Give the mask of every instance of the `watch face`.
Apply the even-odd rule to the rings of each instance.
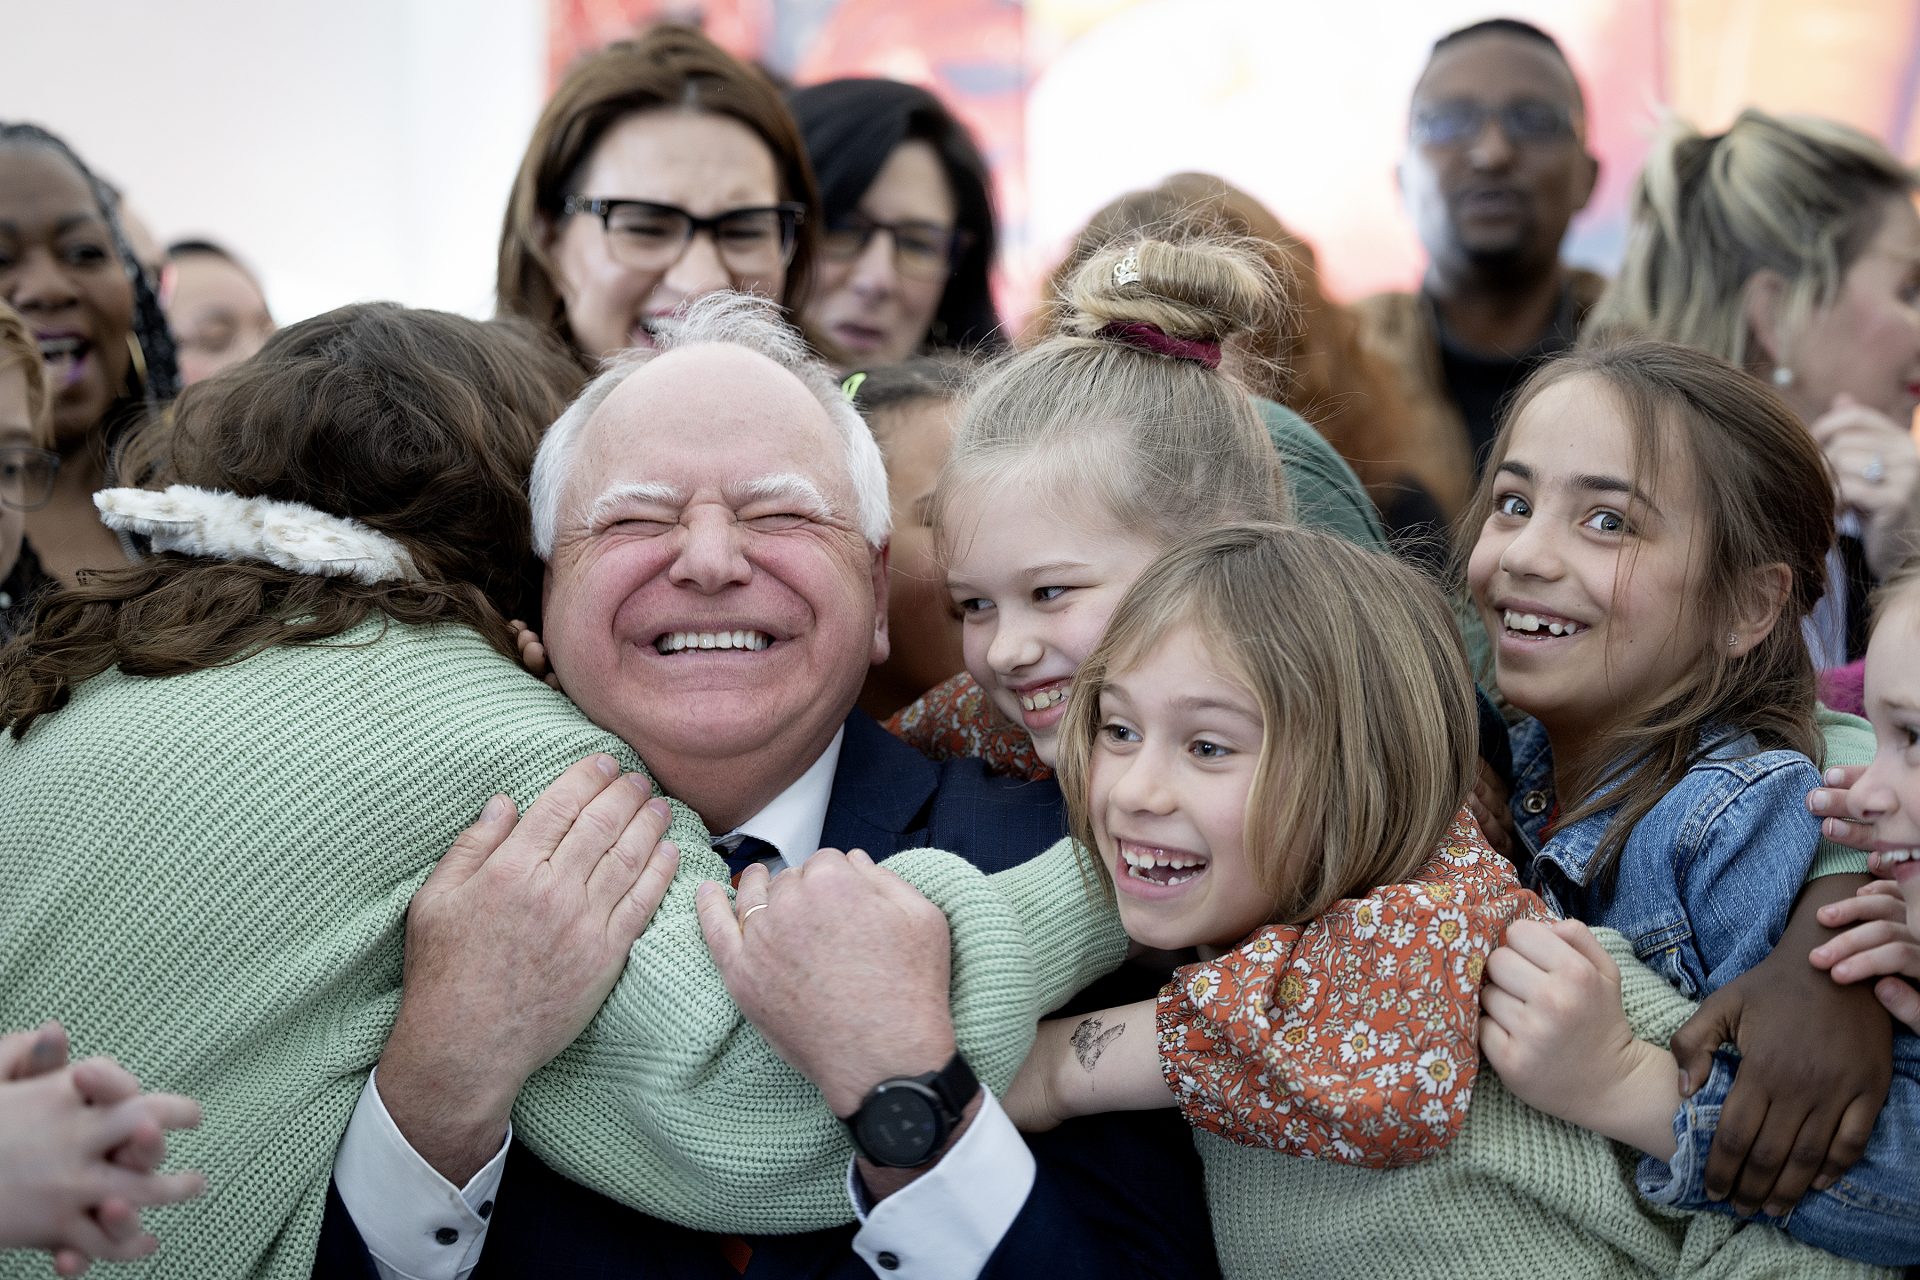
[[[911,1087],[890,1087],[881,1089],[864,1104],[856,1117],[854,1137],[861,1150],[876,1163],[898,1167],[911,1167],[927,1162],[943,1136],[935,1100]]]

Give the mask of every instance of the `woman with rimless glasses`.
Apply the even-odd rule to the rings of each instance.
[[[722,289],[752,291],[780,302],[803,295],[813,255],[809,214],[818,201],[798,131],[771,81],[694,30],[668,25],[586,56],[570,71],[540,116],[513,187],[501,238],[497,287],[500,312],[529,318],[571,346],[587,366],[628,347],[653,345],[653,327],[699,296]]]
[[[804,330],[826,357],[849,371],[898,363],[925,349],[975,349],[1005,346],[988,281],[997,237],[987,167],[970,133],[935,96],[913,85],[878,79],[842,79],[800,89],[787,96],[819,180],[823,222],[821,257],[809,292],[795,295]]]

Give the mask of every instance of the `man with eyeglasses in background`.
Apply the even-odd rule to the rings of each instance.
[[[1357,304],[1364,342],[1400,370],[1414,420],[1407,425],[1422,456],[1418,474],[1426,492],[1414,485],[1383,514],[1402,539],[1444,546],[1446,523],[1465,505],[1494,434],[1501,405],[1537,363],[1570,347],[1606,280],[1561,262],[1560,248],[1570,221],[1586,204],[1594,189],[1599,164],[1586,147],[1583,92],[1559,44],[1544,31],[1520,20],[1494,17],[1441,36],[1412,95],[1407,150],[1397,171],[1399,190],[1429,259],[1419,291],[1380,293]]]

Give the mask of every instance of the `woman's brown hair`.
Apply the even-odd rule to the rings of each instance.
[[[1265,721],[1260,754],[1247,802],[1244,846],[1256,883],[1273,899],[1271,922],[1300,922],[1316,917],[1341,898],[1409,879],[1431,857],[1464,803],[1478,756],[1478,715],[1462,643],[1446,600],[1422,572],[1314,529],[1268,523],[1243,523],[1218,527],[1169,548],[1141,574],[1116,610],[1101,643],[1078,670],[1059,735],[1058,768],[1074,836],[1084,852],[1097,848],[1088,798],[1104,687],[1113,675],[1135,665],[1176,630],[1193,628],[1222,669],[1239,679]]]
[[[1491,449],[1481,483],[1460,524],[1459,557],[1463,565],[1492,510],[1515,428],[1546,389],[1578,378],[1619,411],[1634,437],[1634,484],[1651,492],[1664,468],[1677,464],[1692,475],[1701,522],[1694,551],[1700,569],[1689,583],[1703,633],[1710,638],[1690,673],[1656,706],[1622,708],[1622,720],[1581,754],[1578,794],[1561,794],[1562,826],[1618,806],[1598,852],[1597,871],[1604,883],[1635,825],[1704,755],[1750,733],[1761,750],[1787,749],[1821,760],[1822,740],[1815,722],[1815,670],[1799,625],[1825,590],[1825,557],[1834,536],[1833,485],[1825,461],[1809,433],[1773,389],[1726,361],[1694,348],[1660,340],[1615,338],[1546,363],[1523,384]],[[1736,656],[1717,641],[1766,602],[1753,593],[1773,591],[1772,566],[1785,566],[1789,583],[1772,628],[1754,648]]]
[[[165,427],[166,481],[304,504],[361,522],[403,544],[418,568],[418,580],[365,584],[253,563],[162,554],[127,568],[87,573],[79,585],[43,596],[25,633],[0,655],[0,724],[20,737],[36,717],[61,708],[77,683],[115,666],[134,676],[166,676],[232,663],[273,644],[311,644],[340,634],[377,615],[411,624],[453,623],[473,627],[509,657],[513,649],[503,619],[536,615],[541,571],[532,551],[527,479],[541,434],[579,388],[581,370],[561,349],[520,321],[478,322],[448,314],[373,302],[346,307],[280,330],[255,357],[186,390]]]
[[[819,196],[800,132],[777,87],[763,73],[733,57],[699,31],[669,23],[654,28],[638,39],[617,42],[582,58],[571,69],[540,114],[511,190],[498,255],[497,298],[501,314],[524,317],[575,348],[548,243],[571,187],[608,130],[625,117],[650,110],[685,109],[731,118],[751,129],[771,152],[780,183],[779,199],[801,202],[807,208],[785,279],[784,298],[791,309],[806,297],[817,243]]]

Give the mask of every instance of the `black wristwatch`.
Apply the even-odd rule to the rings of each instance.
[[[903,1168],[919,1167],[931,1160],[949,1138],[979,1088],[977,1078],[957,1051],[943,1069],[917,1076],[884,1080],[868,1093],[856,1112],[846,1120],[855,1146],[862,1156],[876,1165]]]

